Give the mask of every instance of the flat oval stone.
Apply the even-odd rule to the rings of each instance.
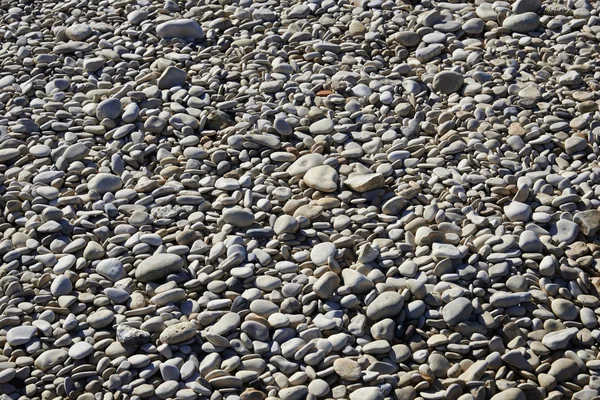
[[[158,281],[164,279],[167,275],[176,273],[182,270],[185,261],[179,256],[175,254],[155,254],[143,260],[137,267],[135,271],[135,276],[139,281],[144,282]]]
[[[197,328],[195,324],[191,322],[184,322],[168,326],[160,335],[160,341],[166,344],[175,344],[179,343],[184,342],[196,336],[197,332]]]

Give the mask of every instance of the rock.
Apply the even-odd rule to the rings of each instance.
[[[353,382],[359,380],[361,376],[362,367],[355,361],[351,359],[347,358],[339,358],[334,361],[333,366],[336,373],[344,380]]]
[[[122,263],[118,259],[114,258],[111,258],[102,260],[97,264],[96,268],[96,272],[114,282],[124,278],[126,276],[126,272],[124,267]]]
[[[316,265],[320,266],[321,265],[326,265],[329,259],[334,257],[337,250],[335,244],[328,242],[320,243],[314,246],[310,254],[311,261]]]
[[[442,313],[444,320],[450,325],[455,325],[459,323],[468,319],[473,311],[473,307],[471,301],[465,298],[457,298],[444,306]]]
[[[50,289],[53,296],[58,297],[63,295],[67,295],[71,293],[73,288],[71,282],[67,276],[63,275],[58,275],[53,281]]]
[[[71,40],[78,41],[85,41],[93,35],[93,32],[90,26],[86,24],[74,24],[66,29],[65,33],[67,37]]]
[[[96,115],[97,119],[101,121],[105,119],[114,120],[118,119],[120,117],[122,110],[122,105],[119,99],[113,98],[109,98],[99,103],[96,109]]]
[[[338,181],[338,174],[336,170],[331,167],[326,165],[314,167],[307,171],[303,177],[303,179],[307,186],[323,192],[329,193],[337,191]]]
[[[101,194],[112,193],[117,191],[122,188],[122,182],[120,177],[111,174],[105,173],[99,173],[94,176],[88,183],[88,189],[93,190]]]
[[[555,378],[558,383],[570,381],[580,372],[579,367],[576,362],[570,359],[566,358],[560,358],[552,362],[551,367],[547,374]]]
[[[338,288],[340,283],[340,279],[335,273],[331,272],[327,272],[321,276],[313,286],[313,291],[321,298],[325,299],[329,299],[335,292]]]
[[[437,73],[434,77],[432,85],[434,89],[438,92],[446,95],[458,92],[464,83],[464,79],[463,75],[453,71],[442,71]]]
[[[517,388],[509,388],[492,396],[492,400],[526,400],[526,397],[527,398],[522,390]]]
[[[575,213],[573,221],[578,224],[582,233],[587,236],[593,236],[597,234],[600,229],[600,210],[588,210]]]
[[[190,39],[193,41],[201,41],[205,39],[205,35],[201,27],[196,21],[189,19],[179,19],[175,20],[167,21],[160,24],[156,27],[156,32],[159,37],[165,39],[173,39],[171,38],[186,40]]]
[[[65,361],[69,356],[67,351],[60,349],[51,349],[41,353],[35,360],[34,363],[35,367],[43,371],[46,371],[55,366]]]
[[[527,204],[515,201],[511,201],[508,205],[504,207],[505,214],[510,221],[515,222],[526,222],[531,219],[532,211],[531,206]]]
[[[541,7],[541,0],[518,0],[512,4],[512,10],[514,14],[520,14],[530,12],[536,13]]]
[[[375,298],[367,307],[366,316],[373,321],[379,321],[385,318],[393,317],[401,311],[404,301],[403,296],[396,292],[384,292]]]
[[[195,337],[197,333],[197,328],[195,324],[191,322],[183,322],[168,326],[160,335],[160,342],[171,345],[180,343],[191,339]]]
[[[18,326],[10,329],[6,335],[6,341],[12,346],[20,346],[27,343],[34,337],[38,330],[37,326]]]
[[[587,147],[587,142],[584,138],[576,136],[575,136],[568,138],[565,142],[565,149],[566,153],[570,155],[579,152],[584,151]]]
[[[86,342],[82,341],[74,344],[70,348],[68,352],[69,357],[75,360],[83,359],[90,355],[94,350],[93,346]]]
[[[168,275],[177,273],[182,270],[184,263],[183,259],[179,256],[174,254],[155,254],[145,259],[139,264],[135,270],[135,278],[142,282],[148,282],[162,280]]]
[[[373,282],[364,275],[357,271],[350,269],[342,269],[342,276],[344,285],[348,287],[352,293],[357,294],[365,294],[372,290],[374,286]]]
[[[131,327],[127,325],[119,324],[116,330],[116,337],[118,341],[124,345],[131,346],[140,346],[145,344],[150,341],[150,333]]]
[[[383,400],[385,396],[385,392],[381,388],[377,387],[364,387],[356,390],[350,394],[350,400]]]
[[[314,153],[310,153],[302,156],[289,166],[286,171],[289,175],[294,176],[302,177],[311,169],[315,167],[323,165],[325,158],[322,154]]]
[[[371,174],[366,174],[354,175],[343,182],[353,190],[362,193],[380,188],[385,185],[385,181],[383,175],[376,173]]]
[[[503,21],[502,26],[512,32],[521,33],[526,33],[534,31],[538,28],[540,21],[538,15],[533,12],[526,12],[519,14],[515,14],[508,17]]]
[[[178,87],[183,86],[188,78],[187,72],[181,69],[174,66],[168,66],[165,70],[159,78],[158,77],[157,84],[160,89],[170,89],[174,87]]]
[[[223,210],[223,218],[224,222],[228,223],[236,227],[242,228],[246,228],[250,226],[254,223],[255,218],[253,213],[249,210],[238,207],[234,207]]]

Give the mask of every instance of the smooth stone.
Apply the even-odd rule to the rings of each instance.
[[[187,72],[181,69],[174,66],[168,66],[165,70],[159,78],[158,77],[157,84],[160,89],[170,89],[174,87],[178,87],[184,85],[188,77]]]
[[[196,21],[189,19],[176,19],[178,20],[167,21],[158,25],[156,28],[156,32],[159,37],[165,39],[170,39],[174,38],[187,40],[188,39],[192,39],[196,41],[201,41],[205,39],[205,35],[201,27]]]
[[[148,343],[150,340],[150,333],[146,332],[142,330],[131,327],[127,325],[119,324],[116,330],[116,337],[119,342],[125,345],[130,346],[139,346]]]
[[[526,33],[534,31],[538,28],[540,21],[539,16],[532,12],[524,12],[526,13],[512,15],[506,18],[503,22],[502,26],[512,32],[521,33]]]
[[[383,400],[385,397],[385,393],[383,389],[378,387],[363,387],[356,390],[350,394],[350,400]]]
[[[320,298],[324,299],[328,299],[333,296],[336,291],[339,287],[340,281],[339,277],[335,273],[328,271],[320,277],[317,281],[313,286],[313,290]]]
[[[353,190],[362,193],[380,188],[382,188],[385,184],[385,180],[382,174],[376,173],[369,173],[365,174],[358,174],[348,178],[343,183],[348,186]]]
[[[54,366],[63,362],[69,357],[68,352],[62,349],[51,349],[43,352],[36,358],[34,363],[36,368],[45,371],[53,367]]]
[[[491,400],[526,400],[527,398],[525,394],[521,389],[515,388],[509,388],[507,389],[502,391],[492,396]]]
[[[161,280],[170,274],[174,274],[182,270],[185,261],[178,255],[174,254],[155,254],[143,260],[135,269],[135,278],[142,282],[148,282]]]
[[[464,76],[461,74],[454,71],[442,71],[437,73],[434,77],[432,85],[434,89],[438,92],[446,95],[458,92],[462,86],[464,82]]]
[[[288,167],[286,171],[289,175],[293,176],[302,177],[311,169],[315,167],[323,165],[325,158],[322,154],[316,153],[312,153],[304,155],[299,158]]]
[[[70,294],[72,292],[73,288],[72,284],[68,277],[64,275],[58,275],[53,281],[50,289],[53,296],[57,297]]]
[[[332,132],[334,128],[334,123],[332,120],[324,118],[315,122],[310,125],[309,130],[311,134],[316,135],[327,134]]]
[[[362,369],[359,363],[351,359],[347,358],[337,358],[333,363],[333,367],[335,372],[343,379],[349,381],[358,381],[360,378]]]
[[[89,190],[93,190],[101,194],[109,193],[113,193],[121,189],[123,184],[121,178],[115,175],[110,174],[106,173],[98,173],[89,181],[87,185]]]
[[[527,222],[531,219],[532,212],[531,205],[515,201],[511,201],[508,205],[504,207],[504,212],[507,218],[512,222]]]
[[[328,263],[329,258],[333,258],[337,251],[335,244],[328,242],[324,242],[318,244],[314,246],[310,253],[310,258],[313,263],[318,266],[325,265]]]
[[[236,227],[245,228],[251,226],[254,222],[255,218],[254,214],[250,210],[239,207],[226,208],[228,209],[223,210],[223,221]]]
[[[120,100],[115,98],[110,98],[100,102],[96,109],[96,115],[97,119],[101,121],[105,119],[114,120],[118,119],[122,111],[122,105]]]
[[[391,318],[398,314],[402,309],[404,302],[403,296],[397,292],[383,292],[372,301],[368,306],[366,312],[366,317],[374,321],[380,321],[385,318]]]
[[[445,305],[442,311],[442,315],[445,321],[450,325],[455,325],[463,321],[467,320],[470,316],[473,310],[472,302],[468,299],[464,298],[458,298]]]
[[[6,335],[6,341],[12,346],[19,346],[28,343],[34,336],[39,329],[35,326],[19,326],[11,328]]]
[[[586,236],[593,236],[597,234],[600,230],[600,210],[587,210],[585,211],[577,212],[574,216],[573,221],[578,224],[582,233]]]
[[[303,177],[303,179],[306,185],[317,190],[328,193],[335,192],[338,186],[338,174],[336,170],[327,165],[314,167],[307,171]]]
[[[184,342],[195,337],[197,333],[197,328],[195,324],[191,322],[184,322],[168,326],[160,335],[160,342],[171,345],[179,343]]]
[[[365,294],[369,292],[374,288],[374,284],[371,280],[361,273],[355,270],[346,268],[342,270],[342,276],[344,285],[348,287],[352,293],[357,294]]]
[[[124,278],[126,276],[126,272],[124,267],[122,263],[118,259],[114,258],[109,258],[100,261],[96,266],[96,272],[114,282]]]
[[[552,362],[550,369],[547,374],[555,378],[559,384],[560,383],[570,381],[577,375],[580,371],[578,364],[574,361],[568,358],[560,358]]]
[[[81,341],[71,346],[68,352],[69,357],[75,360],[79,360],[84,358],[90,355],[94,351],[94,347],[90,344],[84,341]]]

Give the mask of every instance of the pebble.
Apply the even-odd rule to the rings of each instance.
[[[599,364],[598,234],[600,230],[598,143],[597,5],[595,1],[432,2],[332,1],[82,2],[60,4],[14,0],[3,7],[0,140],[0,259],[0,392],[7,398],[105,400],[116,398],[262,400],[366,399],[431,400],[597,398],[600,389]]]
[[[148,282],[161,280],[170,274],[174,274],[178,272],[183,268],[184,262],[182,258],[175,254],[155,254],[145,259],[136,267],[135,272],[136,279],[140,280],[142,282]]]
[[[160,335],[160,342],[170,345],[181,343],[186,341],[195,337],[197,333],[197,328],[195,324],[191,322],[183,322],[168,326]]]
[[[188,39],[192,39],[196,41],[201,41],[205,39],[205,34],[199,24],[195,21],[191,19],[177,19],[164,22],[156,26],[156,32],[159,37],[165,39],[170,39],[174,38],[187,40]]]

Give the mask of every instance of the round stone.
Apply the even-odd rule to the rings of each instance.
[[[142,282],[148,282],[161,280],[170,274],[175,274],[182,270],[185,261],[179,256],[175,254],[155,254],[143,260],[135,269],[135,278]]]

